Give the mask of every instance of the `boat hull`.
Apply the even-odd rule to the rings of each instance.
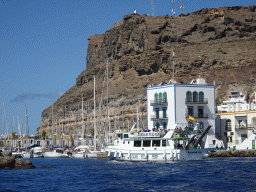
[[[72,158],[84,159],[85,158],[97,158],[97,153],[74,153],[73,155],[72,153]]]
[[[175,149],[173,150],[168,150],[164,151],[158,150],[159,151],[147,150],[149,151],[139,150],[135,151],[131,150],[118,150],[114,151],[112,150],[108,151],[109,158],[112,160],[125,161],[179,161],[198,160],[202,160],[206,159],[207,155],[207,150],[205,149],[191,149],[187,150],[183,149]]]
[[[22,157],[25,158],[42,158],[45,156],[41,153],[36,153],[32,154],[28,153],[26,153],[22,154]]]
[[[61,158],[66,157],[66,155],[59,153],[49,152],[45,152],[44,154],[44,158]]]

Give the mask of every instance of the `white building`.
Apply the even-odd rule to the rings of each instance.
[[[254,134],[256,127],[256,110],[241,110],[237,111],[234,107],[233,110],[229,109],[229,112],[221,112],[216,114],[216,131],[219,137],[223,138],[225,147],[227,148],[236,149],[255,149],[255,145],[256,135]]]
[[[210,125],[212,126],[200,144],[205,148],[215,148],[216,143],[220,145],[221,141],[217,140],[215,136],[215,86],[206,84],[204,79],[198,79],[191,82],[193,84],[167,84],[159,86],[149,87],[147,89],[147,100],[148,122],[148,129],[152,130],[153,128],[170,130],[172,133],[176,128],[180,128],[184,129],[186,126],[189,127],[194,128],[197,123],[201,129],[204,130]],[[195,118],[195,121],[193,122],[189,120],[189,114]]]

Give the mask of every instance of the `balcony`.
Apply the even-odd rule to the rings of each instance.
[[[186,104],[208,104],[208,99],[198,99],[194,101],[191,99],[186,98],[185,101]]]
[[[228,131],[232,131],[232,130],[231,126],[227,126],[226,124],[225,129],[226,133]]]
[[[208,113],[205,113],[201,114],[194,114],[190,116],[192,116],[197,119],[201,119],[208,118]],[[187,112],[186,114],[186,118],[189,118],[189,114]]]
[[[150,103],[151,106],[162,105],[168,105],[168,101],[159,101],[151,100]]]
[[[168,120],[168,115],[167,114],[165,115],[161,114],[157,115],[155,114],[156,115],[151,115],[151,121],[160,120]]]
[[[250,124],[246,124],[248,125],[236,125],[235,128],[236,131],[243,130],[253,129],[254,127]]]

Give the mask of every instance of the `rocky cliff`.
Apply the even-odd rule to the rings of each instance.
[[[93,76],[96,75],[96,85],[97,117],[99,121],[98,129],[104,129],[106,110],[106,65],[109,58],[108,72],[109,84],[109,97],[108,102],[110,109],[111,130],[119,126],[115,117],[119,117],[119,124],[123,127],[131,126],[132,122],[136,119],[137,107],[139,107],[140,125],[146,126],[146,86],[151,85],[157,85],[170,82],[173,75],[173,60],[175,63],[174,68],[175,80],[179,83],[188,83],[199,75],[205,78],[208,84],[216,83],[216,98],[224,99],[230,90],[247,91],[251,96],[256,89],[255,85],[256,75],[256,5],[248,7],[229,7],[204,9],[188,14],[183,14],[178,17],[164,16],[151,16],[135,14],[125,15],[122,20],[104,33],[99,35],[93,35],[88,38],[87,67],[76,79],[76,84],[54,103],[54,114],[57,114],[59,121],[69,125],[69,129],[75,133],[81,132],[81,99],[88,103],[88,119],[84,110],[84,120],[90,122],[93,116]],[[51,121],[51,106],[42,112],[44,130],[55,121]],[[172,51],[176,52],[174,58]],[[90,125],[86,129],[91,129]],[[63,119],[66,114],[66,120]],[[66,105],[66,113],[64,108]]]

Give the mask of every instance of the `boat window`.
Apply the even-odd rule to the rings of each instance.
[[[122,139],[122,134],[117,134],[117,137]]]
[[[166,140],[162,140],[162,147],[166,147]]]
[[[124,134],[124,138],[129,138],[129,135],[128,134]]]
[[[135,139],[134,143],[134,147],[141,147],[141,140],[137,140],[137,142]]]
[[[160,140],[152,140],[152,146],[155,147],[160,147]]]
[[[143,143],[143,147],[150,147],[151,141],[152,140],[144,140]]]

